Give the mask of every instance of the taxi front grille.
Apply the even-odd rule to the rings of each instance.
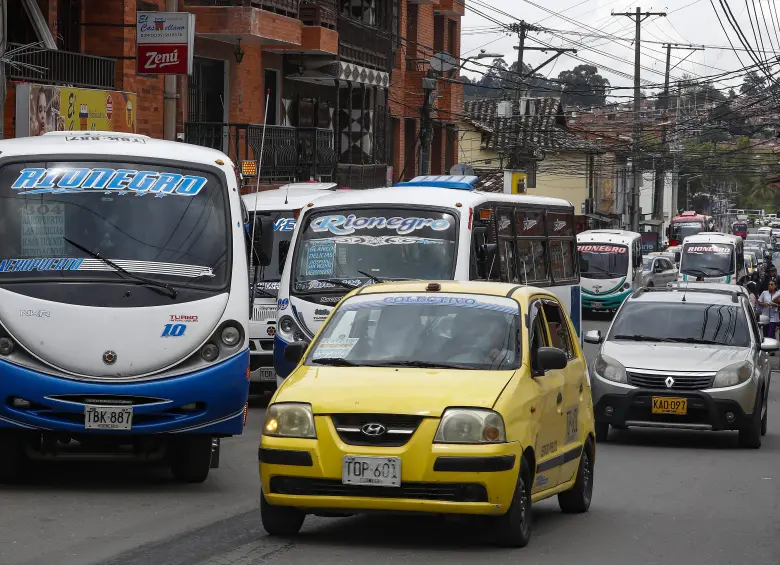
[[[422,421],[423,417],[408,415],[378,414],[332,414],[331,419],[341,440],[349,445],[370,446],[397,447],[405,445],[410,439]],[[384,430],[379,433],[372,433],[380,430]]]
[[[270,494],[309,496],[358,497],[376,498],[430,500],[457,502],[488,502],[488,491],[483,485],[471,483],[444,483],[404,482],[398,487],[389,487],[370,485],[351,485],[343,484],[341,480],[275,476],[270,479]]]
[[[686,375],[675,375],[663,374],[659,375],[628,371],[627,374],[628,380],[628,384],[639,388],[673,390],[686,391],[703,390],[711,387],[714,379],[714,374]],[[667,386],[671,381],[671,387]]]

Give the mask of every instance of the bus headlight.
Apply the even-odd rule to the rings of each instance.
[[[206,343],[201,349],[201,355],[203,359],[209,362],[214,361],[218,357],[219,353],[219,349],[216,344],[210,343]]]
[[[9,355],[13,352],[15,348],[13,340],[7,337],[2,337],[0,340],[0,354],[5,356]]]
[[[278,325],[278,333],[282,339],[288,342],[297,342],[306,341],[306,339],[303,332],[296,322],[289,316],[284,316],[280,318]]]
[[[241,333],[238,329],[233,326],[226,326],[221,333],[221,338],[223,343],[228,347],[232,347],[238,344],[241,338]]]

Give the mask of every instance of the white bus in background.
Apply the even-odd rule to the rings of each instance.
[[[257,216],[268,217],[273,223],[274,237],[271,264],[249,272],[250,292],[254,286],[254,302],[249,324],[250,376],[250,393],[257,394],[275,390],[277,383],[273,365],[273,347],[276,328],[276,318],[277,296],[282,272],[297,218],[302,208],[316,199],[331,193],[336,187],[336,183],[298,183],[283,186],[277,189],[243,195],[242,200],[251,219]]]
[[[678,280],[692,282],[696,281],[732,284],[737,284],[739,280],[746,272],[744,261],[743,242],[742,237],[718,233],[702,233],[686,237],[683,242]]]
[[[604,229],[584,231],[577,235],[579,264],[583,297],[582,301],[584,310],[616,312],[626,298],[632,291],[637,274],[642,270],[641,235],[637,232]]]
[[[488,193],[475,190],[476,177],[433,176],[419,177],[395,187],[337,193],[319,199],[304,209],[295,230],[280,286],[278,300],[278,324],[274,347],[274,364],[278,378],[285,378],[294,367],[283,358],[286,345],[294,341],[310,341],[334,307],[348,291],[373,282],[408,280],[473,280],[500,281],[548,287],[559,296],[569,312],[578,337],[581,333],[581,307],[573,205],[569,201],[537,196]]]

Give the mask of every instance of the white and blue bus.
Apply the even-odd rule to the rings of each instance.
[[[476,177],[419,177],[395,187],[339,193],[320,198],[305,208],[296,226],[279,290],[274,362],[278,378],[284,379],[294,368],[284,358],[285,345],[294,341],[310,341],[335,306],[348,291],[373,282],[408,280],[472,280],[499,281],[551,288],[566,304],[577,331],[581,336],[581,303],[573,205],[565,200],[535,196],[488,193],[475,190]]]
[[[615,313],[632,291],[643,264],[642,255],[642,241],[640,233],[622,230],[599,229],[581,232],[577,237],[579,263],[583,296],[583,307],[586,311]]]
[[[200,483],[218,463],[220,438],[243,433],[249,383],[248,321],[249,310],[247,213],[240,202],[236,171],[227,156],[215,150],[135,135],[106,132],[57,132],[38,137],[0,141],[0,379],[0,481],[13,481],[22,471],[26,459],[110,457],[167,462],[177,480]],[[271,222],[257,221],[254,249],[261,263],[269,262]]]

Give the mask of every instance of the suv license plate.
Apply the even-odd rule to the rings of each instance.
[[[401,487],[401,459],[397,457],[367,457],[347,455],[343,457],[342,484],[383,486],[388,487]]]
[[[133,411],[133,407],[120,407],[87,405],[85,408],[85,429],[131,430],[132,426]]]
[[[687,414],[687,398],[652,397],[652,414],[662,414],[685,415]]]

